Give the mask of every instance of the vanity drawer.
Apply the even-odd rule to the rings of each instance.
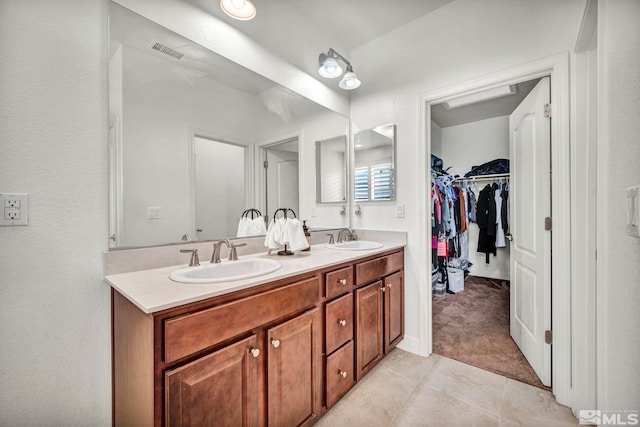
[[[326,304],[326,353],[329,354],[346,342],[353,339],[354,328],[353,327],[353,294],[350,293],[346,295]]]
[[[380,278],[403,268],[404,262],[404,254],[402,251],[395,253],[362,263],[356,264],[356,286],[359,286]]]
[[[216,344],[291,313],[314,306],[320,300],[320,284],[317,276],[309,279],[291,284],[266,292],[208,309],[165,320],[164,325],[164,362],[169,363]]]
[[[331,408],[342,396],[344,396],[354,384],[354,346],[353,341],[349,341],[347,344],[334,353],[327,357],[326,368],[326,400],[327,408]]]
[[[353,288],[353,269],[352,266],[326,273],[325,280],[326,294],[326,298],[329,299],[351,291]]]

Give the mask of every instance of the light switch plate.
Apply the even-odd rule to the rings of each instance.
[[[405,205],[403,204],[400,204],[396,205],[396,217],[399,218],[404,218],[405,214]]]
[[[29,224],[29,213],[28,194],[22,193],[0,193],[0,209],[3,211],[0,215],[0,226],[24,226]]]
[[[633,237],[640,237],[640,186],[626,188],[627,214],[627,234]]]

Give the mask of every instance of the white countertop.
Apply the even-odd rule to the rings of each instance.
[[[248,288],[259,285],[365,257],[404,247],[405,242],[377,240],[384,245],[379,249],[351,251],[345,251],[326,248],[324,244],[313,245],[310,252],[299,252],[292,256],[280,256],[263,253],[241,256],[240,259],[249,258],[268,258],[276,260],[283,265],[280,269],[272,273],[257,277],[229,282],[200,284],[188,284],[175,282],[169,279],[169,274],[176,269],[185,267],[185,264],[126,273],[105,276],[105,281],[144,312],[148,314],[167,309]],[[222,262],[234,262],[225,260]]]

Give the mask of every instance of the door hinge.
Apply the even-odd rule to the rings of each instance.
[[[546,330],[545,333],[545,343],[548,344],[552,344],[552,331],[550,330]]]
[[[552,218],[550,217],[545,217],[545,219],[544,226],[546,231],[551,231],[552,229]]]
[[[546,118],[550,118],[552,117],[552,113],[551,104],[545,104],[544,107],[544,117]]]
[[[268,161],[265,160],[263,163],[263,166],[265,169],[268,168]]]

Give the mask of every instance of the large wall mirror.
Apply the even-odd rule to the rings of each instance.
[[[347,184],[347,159],[346,155],[348,148],[346,135],[342,135],[320,141],[316,141],[316,202],[321,203],[344,202],[347,200],[346,196]]]
[[[315,208],[315,142],[348,133],[350,123],[347,118],[271,81],[112,1],[110,5],[109,89],[110,115],[109,149],[110,153],[110,248],[148,246],[179,242],[185,235],[194,240],[209,240],[235,236],[244,210],[255,209],[270,217],[278,207],[292,208],[314,228],[343,227],[345,219],[336,212]]]
[[[354,143],[354,198],[356,202],[375,201],[386,201],[395,200],[395,153],[396,127],[393,123],[386,125],[360,131],[355,134]]]

